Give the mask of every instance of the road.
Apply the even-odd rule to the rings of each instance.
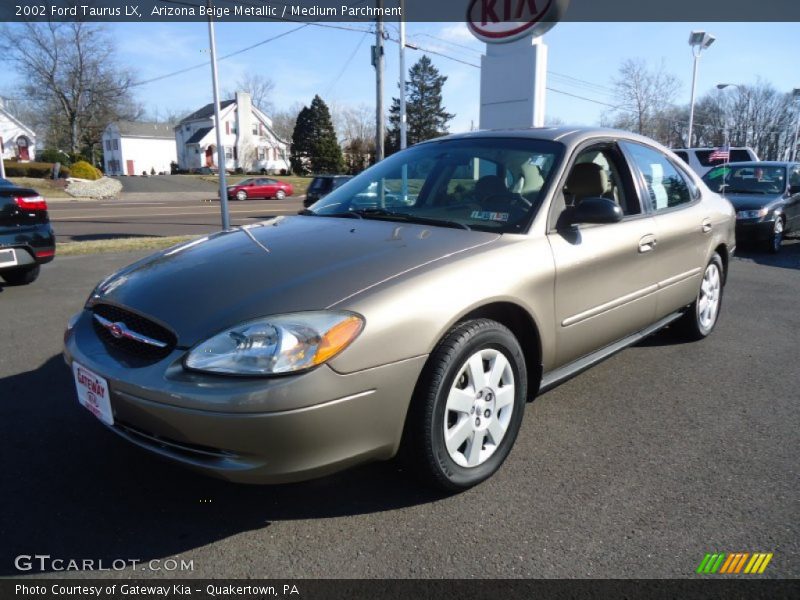
[[[215,198],[214,187],[206,182],[201,182],[203,186],[198,190],[188,190],[183,186],[179,192],[151,192],[123,193],[120,199],[73,202],[51,202],[49,206],[50,215],[58,242],[96,240],[101,239],[148,236],[163,236],[203,234],[221,229],[220,205]],[[283,200],[251,200],[229,203],[231,225],[240,225],[282,214],[294,214],[303,207],[301,198],[291,197]],[[133,178],[146,181],[150,178]]]
[[[0,287],[2,338],[0,345],[0,489],[4,498],[0,519],[0,576],[20,574],[12,564],[17,554],[44,554],[69,559],[181,559],[194,561],[190,573],[134,572],[138,575],[212,577],[478,578],[493,577],[691,578],[706,551],[775,552],[765,577],[800,577],[800,480],[798,476],[800,243],[791,242],[779,259],[760,254],[733,261],[719,328],[703,343],[680,344],[666,331],[606,361],[529,404],[516,446],[498,475],[474,489],[448,498],[422,488],[394,463],[374,464],[306,484],[258,487],[238,486],[193,474],[123,442],[77,404],[70,374],[60,357],[61,333],[69,315],[80,308],[93,285],[109,272],[141,256],[137,253],[65,257],[44,268],[40,280],[28,287]],[[99,573],[109,577],[132,577],[131,569]]]

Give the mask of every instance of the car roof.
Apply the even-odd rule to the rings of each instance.
[[[608,138],[642,142],[666,150],[661,144],[649,138],[630,132],[612,128],[569,126],[561,126],[557,127],[543,127],[479,130],[463,133],[453,134],[429,140],[420,144],[424,144],[461,139],[514,138],[533,139],[560,142],[570,147],[595,138]]]
[[[714,168],[726,166],[733,167],[787,167],[796,165],[800,163],[797,163],[789,161],[737,161],[739,162],[722,163]]]

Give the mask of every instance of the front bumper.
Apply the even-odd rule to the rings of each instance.
[[[738,242],[764,242],[769,240],[772,236],[775,221],[774,217],[767,217],[764,220],[760,219],[737,219],[736,224],[736,238]]]
[[[422,356],[342,376],[326,365],[298,375],[270,378],[232,378],[185,372],[179,363],[186,351],[178,349],[158,363],[134,369],[115,360],[94,332],[89,311],[84,311],[66,338],[64,356],[69,365],[75,360],[107,379],[115,422],[111,429],[129,441],[193,469],[228,480],[249,483],[282,483],[319,477],[362,462],[392,458],[398,450],[411,394],[426,358]]]

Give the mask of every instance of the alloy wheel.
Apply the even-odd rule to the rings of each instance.
[[[707,267],[703,277],[698,302],[698,318],[701,326],[706,330],[710,330],[713,326],[716,320],[718,313],[721,295],[721,274],[717,264],[711,263]]]

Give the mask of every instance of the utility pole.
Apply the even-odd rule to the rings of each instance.
[[[376,71],[376,128],[375,163],[384,159],[384,137],[383,88],[384,56],[383,37],[384,29],[382,16],[380,14],[383,4],[383,0],[377,0],[376,3],[379,13],[376,20],[376,42],[373,48],[373,54],[372,61]]]
[[[209,11],[208,22],[211,62],[213,97],[218,158],[219,182],[219,195],[221,211],[221,219],[222,229],[226,230],[230,229],[230,223],[228,205],[226,178],[226,164],[224,147],[222,144],[222,130],[220,116],[220,107],[216,48],[215,35],[213,21],[213,5],[212,0],[207,0],[207,4]]]
[[[405,56],[406,33],[405,30],[405,18],[404,14],[405,8],[405,0],[399,0],[400,12],[401,13],[399,27],[399,43],[400,95],[400,150],[407,148],[407,127],[406,104],[405,75],[406,77]]]

